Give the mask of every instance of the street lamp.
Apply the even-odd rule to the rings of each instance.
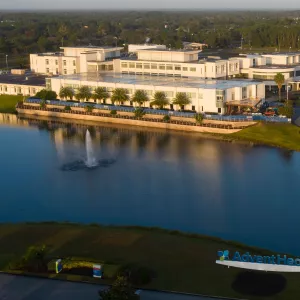
[[[117,48],[118,39],[119,38],[115,36],[114,38],[116,41],[116,46]]]

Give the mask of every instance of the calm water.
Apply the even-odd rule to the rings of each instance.
[[[0,115],[0,179],[1,201],[0,222],[8,222],[54,220],[93,223],[155,226],[217,236],[279,251],[300,254],[300,241],[298,241],[298,231],[300,227],[300,198],[299,193],[300,171],[300,153],[285,151],[273,148],[228,143],[205,139],[199,135],[130,128],[114,127],[106,125],[94,127],[61,124],[13,119]],[[87,127],[91,133],[93,150],[98,160],[110,162],[92,170],[80,168],[70,171],[63,168],[86,158],[85,135]]]

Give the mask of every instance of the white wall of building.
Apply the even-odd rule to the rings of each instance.
[[[16,95],[33,96],[38,92],[43,89],[46,88],[42,86],[38,86],[30,85],[30,86],[18,84],[8,84],[0,83],[0,94],[9,95]]]
[[[129,44],[128,47],[128,52],[132,53],[136,53],[140,50],[151,49],[158,49],[162,50],[166,49],[166,45],[150,44]]]

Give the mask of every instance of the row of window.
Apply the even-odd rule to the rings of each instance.
[[[126,63],[128,62],[122,62],[121,65],[122,68],[141,69],[146,69],[164,70],[187,71],[196,72],[196,67],[192,67],[188,68],[189,67],[181,67],[181,65],[164,64],[148,63],[138,63],[132,62]]]
[[[67,60],[63,60],[63,65],[66,66],[67,64]],[[49,59],[46,59],[46,65],[49,65],[50,62]],[[73,60],[73,66],[76,66],[76,60]],[[55,65],[58,65],[58,61],[56,58],[55,63]]]
[[[20,87],[14,87],[13,90],[14,88],[14,93],[17,94],[22,94],[22,88]],[[9,87],[5,86],[0,85],[0,92],[8,92],[8,88]],[[36,88],[30,88],[29,86],[28,91],[28,92],[32,94],[36,94]]]

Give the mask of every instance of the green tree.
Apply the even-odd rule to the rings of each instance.
[[[165,93],[160,91],[156,91],[154,95],[153,100],[151,103],[151,105],[158,107],[161,109],[163,109],[167,104],[168,106],[169,102],[167,98]]]
[[[281,89],[283,85],[283,84],[285,81],[284,75],[281,73],[277,73],[274,78],[274,80],[278,87],[278,90],[279,100],[281,100]]]
[[[88,101],[90,98],[91,100],[92,94],[91,90],[89,86],[81,86],[78,90],[78,91],[75,96],[77,100],[83,100]]]
[[[132,101],[138,104],[140,108],[145,102],[149,101],[149,99],[148,95],[145,90],[136,90],[132,98]]]
[[[42,89],[42,90],[36,93],[35,97],[39,98],[43,100],[55,100],[57,97],[57,95],[55,91],[48,90],[46,89]]]
[[[123,88],[116,88],[113,92],[112,97],[111,95],[111,100],[113,104],[116,102],[120,104],[123,104],[124,102],[129,100],[129,97],[127,93],[127,90]]]
[[[140,299],[139,295],[136,295],[134,290],[128,281],[126,277],[121,276],[120,275],[108,290],[100,291],[99,292],[99,296],[101,300],[138,300]]]
[[[173,105],[174,104],[179,106],[181,110],[184,109],[184,106],[189,104],[191,103],[190,99],[187,94],[182,92],[178,92],[175,97],[173,101]]]
[[[66,99],[70,98],[68,99],[72,100],[75,94],[74,90],[70,87],[63,87],[60,89],[59,96],[61,98]]]
[[[93,95],[92,96],[93,99],[95,100],[99,100],[105,102],[106,99],[109,98],[109,94],[106,91],[104,87],[97,87],[94,91]]]
[[[203,114],[199,113],[195,114],[195,120],[197,124],[202,124],[204,118]]]

